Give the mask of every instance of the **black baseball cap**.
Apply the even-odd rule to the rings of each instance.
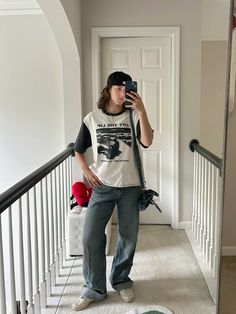
[[[124,82],[127,81],[132,81],[132,80],[131,76],[121,71],[117,71],[110,74],[107,80],[107,87],[110,87],[114,85],[124,85]]]

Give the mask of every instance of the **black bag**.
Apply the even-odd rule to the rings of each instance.
[[[160,212],[162,212],[160,208],[153,199],[154,196],[157,196],[158,198],[159,194],[157,192],[151,189],[147,189],[149,190],[143,190],[143,192],[138,204],[138,210],[141,211],[145,210],[150,204],[155,206],[159,211]]]
[[[158,212],[162,212],[160,208],[157,204],[153,199],[154,196],[159,196],[159,194],[155,191],[151,189],[146,189],[144,179],[142,168],[141,160],[139,152],[139,149],[136,140],[134,124],[132,115],[132,111],[130,108],[129,114],[130,112],[130,117],[131,127],[134,138],[134,146],[133,144],[134,153],[136,164],[138,170],[141,186],[143,190],[138,205],[138,210],[141,211],[145,210],[149,205],[153,205],[160,211]]]

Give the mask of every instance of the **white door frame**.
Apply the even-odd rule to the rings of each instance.
[[[171,41],[171,109],[173,114],[171,124],[172,128],[171,132],[172,144],[171,142],[172,151],[171,155],[172,191],[173,198],[172,203],[171,224],[172,228],[177,229],[179,228],[179,85],[180,63],[180,27],[92,27],[92,41],[91,45],[92,53],[92,77],[93,99],[94,105],[97,101],[101,91],[101,72],[100,49],[100,42],[101,38],[112,37],[112,38],[127,37],[170,37]]]

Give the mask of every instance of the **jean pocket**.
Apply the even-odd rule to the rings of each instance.
[[[105,185],[102,183],[99,187],[95,187],[93,188],[94,192],[100,194],[111,193],[114,189],[114,187],[109,186]]]

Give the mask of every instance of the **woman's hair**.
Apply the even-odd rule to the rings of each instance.
[[[98,101],[97,106],[99,109],[103,109],[103,111],[106,107],[109,101],[110,97],[110,92],[109,94],[110,89],[109,87],[105,87],[102,91],[100,97]]]
[[[111,87],[107,86],[106,86],[102,91],[99,99],[97,103],[97,107],[100,109],[102,109],[102,111],[106,112],[106,109],[110,99],[110,90],[112,86]],[[127,102],[124,102],[122,107],[122,111],[126,111],[127,107],[126,109],[125,104]]]

